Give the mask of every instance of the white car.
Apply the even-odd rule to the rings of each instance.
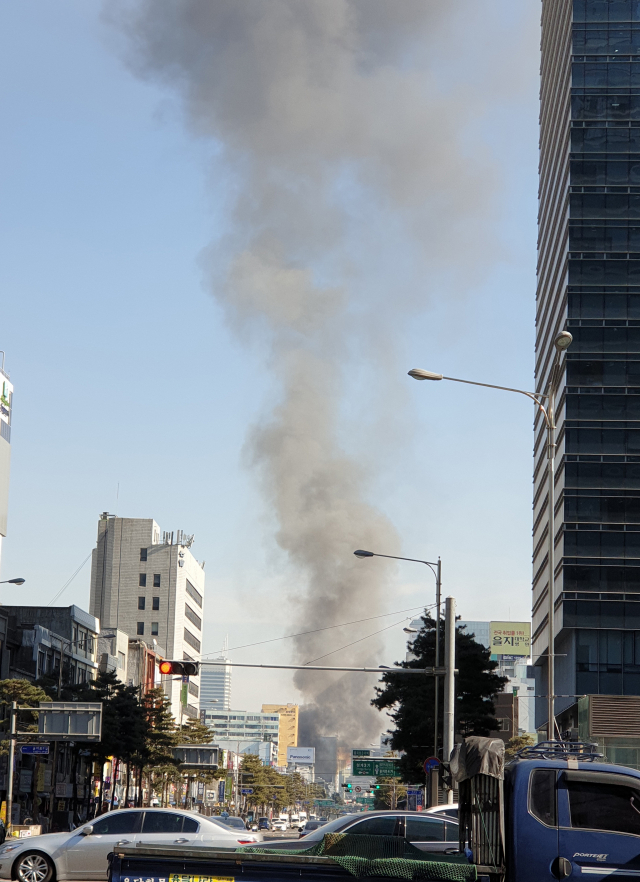
[[[287,831],[288,827],[288,823],[285,819],[274,818],[272,821],[272,830]]]
[[[71,832],[48,834],[26,839],[8,839],[0,848],[0,877],[16,879],[20,882],[50,882],[54,878],[59,882],[67,880],[103,880],[107,878],[107,855],[118,846],[133,846],[139,843],[179,846],[204,846],[233,849],[243,845],[260,843],[263,838],[262,834],[230,828],[220,820],[185,811],[152,808],[116,810],[105,814]]]

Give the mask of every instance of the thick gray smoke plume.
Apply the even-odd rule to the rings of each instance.
[[[138,75],[166,82],[182,96],[188,124],[196,135],[213,139],[233,180],[229,233],[211,246],[205,261],[213,295],[224,305],[230,324],[246,339],[269,340],[269,366],[281,383],[281,398],[269,418],[252,429],[248,448],[277,521],[276,539],[297,571],[296,628],[329,625],[381,612],[388,571],[383,562],[358,563],[353,549],[367,546],[394,554],[400,545],[390,522],[366,502],[366,460],[345,454],[339,441],[346,366],[350,363],[354,333],[359,336],[360,357],[373,357],[367,342],[382,337],[381,324],[408,303],[399,290],[390,292],[390,302],[364,303],[356,292],[366,258],[351,250],[363,227],[404,226],[430,273],[446,271],[450,258],[464,252],[472,265],[484,246],[476,226],[477,212],[485,207],[492,182],[486,167],[480,175],[461,145],[463,120],[474,113],[477,96],[467,87],[445,93],[429,67],[429,57],[451,15],[452,0],[142,0],[117,7],[109,0],[105,12],[128,37],[127,59]],[[309,737],[340,734],[345,745],[368,743],[386,724],[369,705],[373,683],[360,677],[310,674],[295,677],[307,701],[303,726]],[[296,658],[307,663],[353,637],[353,630],[298,639]],[[328,663],[379,664],[381,644],[375,637],[329,659]],[[373,249],[384,248],[386,239],[379,236]],[[361,317],[354,332],[353,315]]]

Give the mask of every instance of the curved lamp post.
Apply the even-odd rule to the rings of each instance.
[[[380,557],[411,562],[417,562],[428,566],[434,574],[436,581],[436,628],[435,651],[435,667],[439,668],[440,658],[439,646],[440,642],[440,618],[441,596],[441,558],[436,562],[431,562],[424,560],[381,554],[358,549],[353,554],[359,558]],[[434,676],[434,756],[438,756],[438,708],[439,704],[438,687],[438,675]],[[413,633],[415,629],[402,629],[408,633]]]
[[[554,626],[555,604],[555,565],[554,561],[555,541],[554,507],[555,485],[555,463],[556,445],[555,400],[561,377],[560,362],[562,355],[572,343],[574,337],[567,331],[560,331],[554,339],[555,357],[551,368],[545,393],[532,393],[524,390],[450,377],[420,369],[409,370],[409,376],[417,380],[426,380],[437,381],[446,380],[521,394],[531,399],[542,414],[545,421],[547,433],[548,521],[548,691],[548,740],[555,740],[555,714],[554,701],[555,667],[554,655],[555,631]]]

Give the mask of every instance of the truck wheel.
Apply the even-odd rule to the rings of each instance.
[[[15,878],[21,882],[51,882],[54,876],[54,868],[52,863],[47,856],[39,852],[27,852],[20,856],[14,868]]]

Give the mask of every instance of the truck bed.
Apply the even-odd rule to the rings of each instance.
[[[237,882],[267,882],[271,880],[285,882],[303,877],[309,882],[343,882],[357,878],[331,858],[323,856],[285,855],[275,851],[270,854],[239,853],[234,850],[218,849],[205,847],[185,848],[147,845],[143,842],[132,848],[120,848],[109,857],[109,882]],[[432,873],[422,878],[437,882],[446,882],[452,878],[449,863],[446,874],[441,877]],[[389,882],[389,876],[358,876],[360,882]],[[434,862],[428,862],[429,867],[434,868]]]

